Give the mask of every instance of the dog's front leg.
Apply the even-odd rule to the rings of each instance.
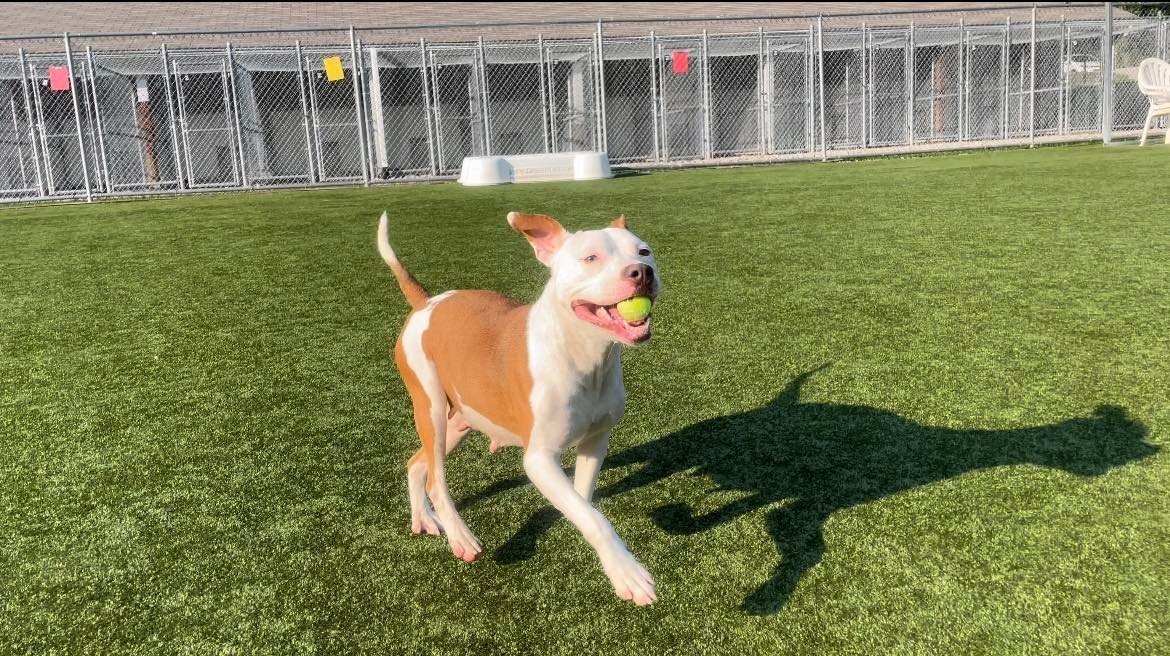
[[[656,600],[654,581],[644,567],[634,559],[607,519],[590,504],[574,487],[560,466],[560,451],[543,448],[530,448],[524,455],[525,472],[540,492],[578,529],[589,544],[594,548],[617,595],[623,599],[631,600],[638,605],[647,605]]]
[[[573,485],[578,494],[587,501],[591,501],[596,486],[599,473],[608,451],[610,439],[610,431],[607,430],[590,436],[583,440],[578,446],[578,452],[574,472]]]

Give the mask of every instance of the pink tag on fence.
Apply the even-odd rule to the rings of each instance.
[[[67,67],[61,66],[50,66],[48,70],[49,75],[50,89],[54,91],[66,91],[70,90],[70,79]]]
[[[671,53],[672,59],[673,73],[676,75],[686,74],[689,69],[689,55],[688,51],[674,51]]]

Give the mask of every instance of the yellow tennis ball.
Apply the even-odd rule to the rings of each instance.
[[[650,298],[643,296],[628,299],[617,304],[616,309],[622,318],[630,322],[643,320],[650,315],[652,307],[652,302]]]

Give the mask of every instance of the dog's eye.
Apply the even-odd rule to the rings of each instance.
[[[586,263],[591,263],[596,261],[597,259],[597,255],[593,254],[591,254],[582,259]]]
[[[648,257],[652,254],[649,248],[644,247],[639,249],[638,254],[643,257]]]

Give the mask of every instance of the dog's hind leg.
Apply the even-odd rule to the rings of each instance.
[[[411,513],[411,531],[416,534],[441,535],[441,527],[439,521],[426,497],[425,490],[428,466],[425,449],[420,449],[409,459],[407,469],[408,491]]]
[[[426,490],[428,463],[425,449],[419,449],[408,462],[408,488],[411,511],[411,529],[413,533],[420,534],[441,535],[441,525],[428,500]],[[452,409],[449,413],[446,435],[446,446],[445,450],[448,455],[460,444],[470,428],[460,413]]]
[[[468,562],[474,561],[482,550],[480,542],[470,531],[458,513],[447,486],[445,472],[445,462],[448,449],[448,425],[458,414],[449,416],[447,398],[434,365],[423,349],[422,337],[429,322],[430,307],[419,310],[408,320],[396,348],[396,361],[412,400],[416,428],[420,438],[422,459],[426,462],[425,491],[431,502],[441,528],[454,555]],[[420,509],[420,525],[425,527],[427,513]],[[412,486],[421,476],[417,473],[411,476],[407,470]],[[458,440],[452,438],[452,448]]]
[[[453,554],[468,562],[473,562],[482,550],[482,545],[469,529],[459,514],[449,493],[445,473],[445,463],[447,451],[447,435],[448,421],[445,410],[435,412],[429,409],[443,401],[446,397],[430,395],[429,408],[415,404],[415,419],[422,441],[428,466],[427,470],[426,491],[441,525]]]

